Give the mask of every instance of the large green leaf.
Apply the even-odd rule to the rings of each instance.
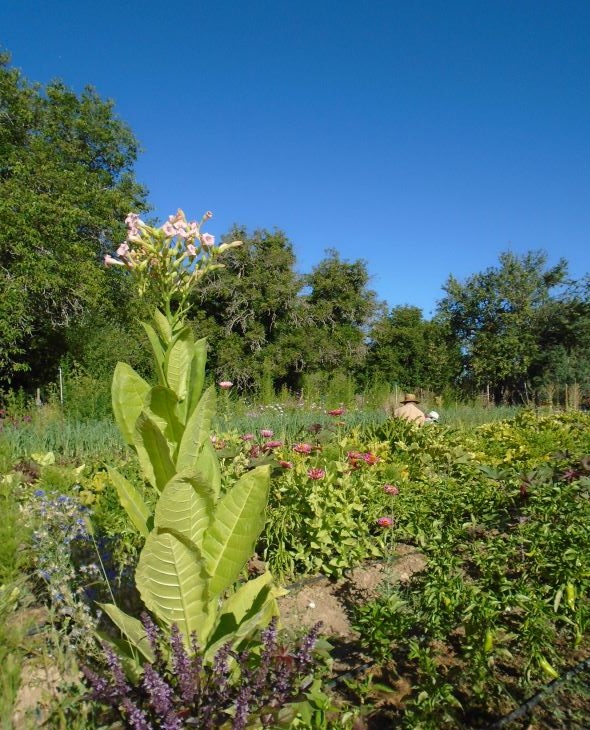
[[[142,470],[145,476],[152,485],[161,491],[176,472],[170,453],[168,442],[154,421],[148,416],[146,412],[142,411],[137,420],[134,435],[134,443]]]
[[[155,659],[154,653],[151,647],[143,624],[137,619],[123,612],[114,604],[99,603],[99,605],[111,619],[132,646],[132,653],[134,648],[141,654],[146,661],[153,663]]]
[[[180,402],[184,401],[187,396],[189,373],[194,352],[194,339],[192,331],[190,327],[184,327],[174,339],[173,343],[166,353],[164,365],[165,372],[168,385],[176,394]]]
[[[272,617],[279,614],[276,598],[289,592],[272,584],[272,575],[267,571],[262,575],[241,585],[236,591],[229,596],[219,611],[215,625],[208,640],[205,652],[206,656],[213,656],[219,648],[229,640],[235,644],[269,623]]]
[[[270,477],[269,467],[263,466],[252,470],[243,475],[223,497],[217,504],[211,525],[205,534],[203,548],[208,570],[211,576],[210,589],[211,597],[218,595],[234,583],[247,560],[252,556],[257,538],[264,526],[264,511],[267,503]]]
[[[152,388],[146,397],[146,405],[145,410],[164,435],[169,444],[171,453],[175,454],[182,437],[184,429],[177,416],[177,410],[178,401],[175,393],[170,389],[159,385]]]
[[[163,368],[165,356],[163,347],[160,339],[154,328],[149,323],[143,322],[140,324],[142,324],[149,340],[153,350],[158,377],[160,384],[165,385],[166,381]]]
[[[144,405],[144,399],[150,388],[149,384],[128,365],[118,361],[114,373],[111,392],[113,412],[121,433],[126,443],[130,445],[134,443],[133,435],[136,421]]]
[[[205,378],[205,373],[207,354],[207,342],[205,337],[196,341],[193,348],[193,354],[187,387],[187,396],[184,402],[183,424],[185,423],[191,416],[201,396]]]
[[[166,532],[158,533],[155,529],[148,537],[141,553],[136,572],[136,584],[144,604],[160,620],[169,626],[177,624],[187,644],[194,630],[202,643],[204,630],[209,623],[208,610],[208,577],[203,558],[198,550],[190,547],[170,533]]]
[[[172,341],[172,331],[171,326],[166,317],[160,310],[156,309],[153,314],[153,320],[156,326],[156,328],[161,339],[166,346]]]
[[[108,467],[108,473],[117,491],[120,503],[126,511],[131,521],[137,530],[145,537],[149,535],[148,521],[151,515],[150,511],[136,487],[124,477],[115,469]]]
[[[164,488],[155,509],[155,527],[162,529],[166,529],[180,535],[200,549],[204,532],[209,525],[213,512],[213,493],[209,485],[193,472],[176,474]]]
[[[211,419],[215,413],[216,395],[214,386],[210,386],[203,394],[188,421],[178,450],[177,461],[177,470],[179,471],[194,467],[198,457],[206,443],[210,444]]]
[[[217,453],[209,439],[204,444],[202,450],[197,459],[195,469],[203,480],[210,486],[213,492],[215,499],[217,499],[219,495],[221,487],[221,470]]]

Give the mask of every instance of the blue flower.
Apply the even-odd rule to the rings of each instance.
[[[34,496],[39,497],[44,497],[45,495],[45,491],[42,489],[38,489],[34,491]]]

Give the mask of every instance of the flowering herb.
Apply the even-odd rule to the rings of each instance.
[[[156,659],[152,664],[145,663],[141,677],[135,681],[125,678],[120,660],[108,646],[104,645],[106,664],[104,677],[86,666],[82,669],[93,699],[108,706],[133,728],[148,728],[159,727],[171,730],[187,727],[197,727],[208,730],[222,726],[239,730],[256,723],[256,718],[264,718],[263,726],[275,726],[280,709],[289,703],[300,699],[301,692],[314,668],[314,651],[322,622],[317,624],[294,645],[279,642],[276,617],[260,635],[261,651],[236,653],[229,642],[219,649],[210,665],[203,664],[199,647],[194,637],[191,642],[185,642],[176,625],[172,626],[168,639],[145,613],[142,620]]]
[[[319,480],[324,478],[326,474],[325,470],[320,468],[310,468],[307,472],[308,477],[313,480]]]

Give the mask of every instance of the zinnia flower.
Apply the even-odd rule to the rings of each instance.
[[[298,443],[293,447],[293,451],[294,451],[301,454],[310,454],[312,450],[312,446],[310,444],[304,443]]]
[[[318,468],[310,468],[307,472],[308,478],[315,480],[319,480],[324,478],[326,473],[324,469]]]
[[[363,454],[362,457],[366,464],[373,465],[380,461],[379,457],[373,454],[368,452]]]
[[[393,495],[394,496],[399,494],[399,488],[396,486],[389,484],[385,484],[383,487],[383,491],[387,494]]]
[[[268,441],[263,445],[264,449],[269,450],[276,448],[277,448],[283,445],[283,442],[279,440],[274,440],[276,441]]]
[[[390,517],[385,516],[377,519],[376,522],[377,526],[385,528],[390,527],[393,525],[393,519]]]

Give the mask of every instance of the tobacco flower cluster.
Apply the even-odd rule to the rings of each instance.
[[[176,214],[170,216],[161,228],[151,227],[141,220],[138,214],[129,213],[125,221],[127,225],[127,236],[125,241],[118,246],[117,259],[107,254],[104,259],[105,266],[121,266],[130,270],[136,280],[138,292],[141,297],[152,296],[167,316],[171,316],[171,301],[176,301],[175,319],[180,321],[189,309],[188,299],[192,290],[205,273],[224,266],[215,260],[225,250],[241,245],[240,240],[215,246],[215,236],[201,231],[202,225],[212,217],[212,212],[206,212],[200,222],[187,220],[183,211],[179,209]]]

